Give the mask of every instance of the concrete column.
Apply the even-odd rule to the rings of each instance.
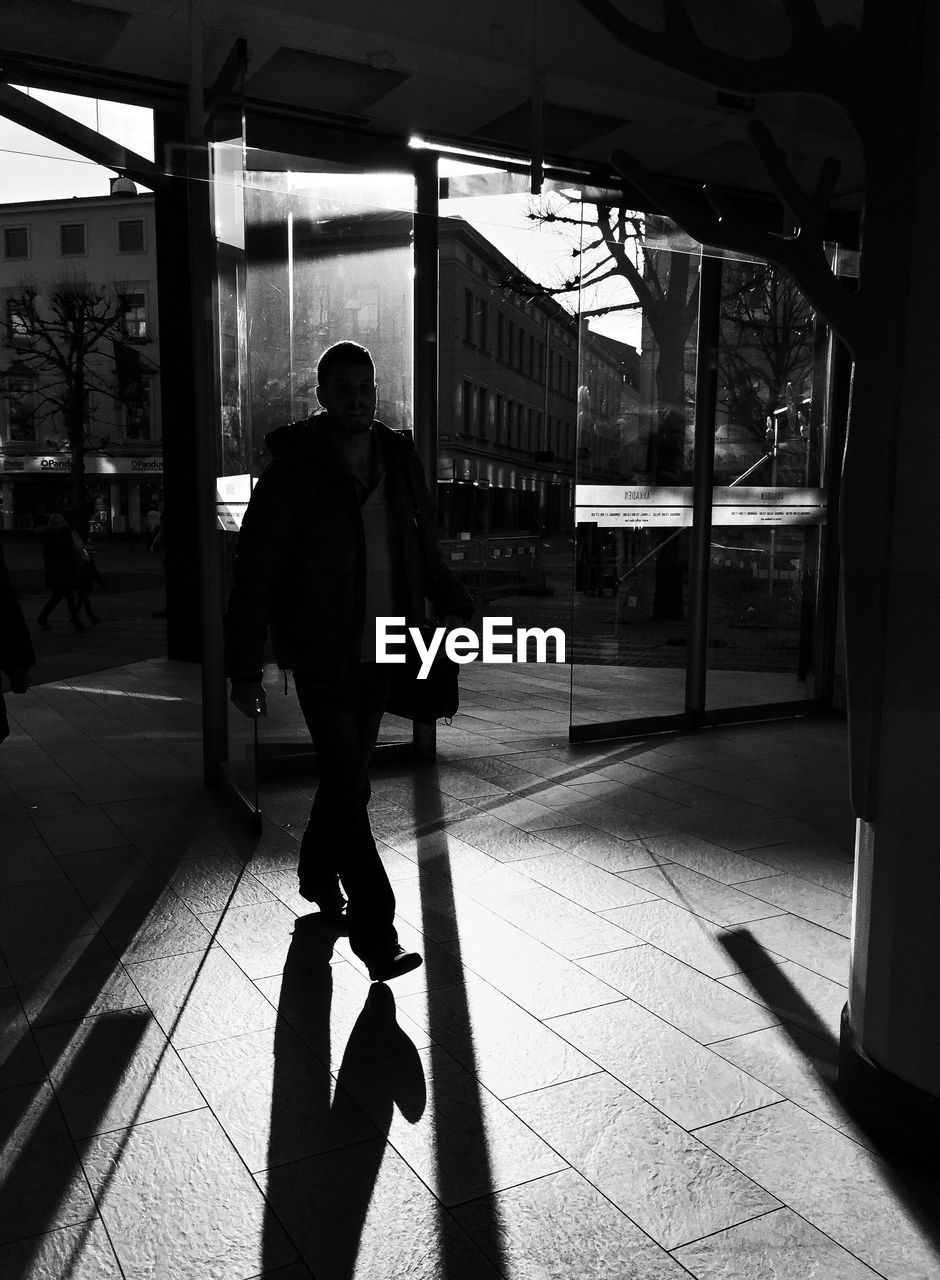
[[[940,295],[940,263],[934,250],[936,215],[940,202],[940,176],[934,151],[940,119],[940,17],[934,5],[925,5],[921,66],[911,66],[911,77],[920,77],[920,110],[909,122],[909,153],[894,160],[914,177],[903,189],[884,173],[885,221],[892,219],[893,238],[883,237],[880,263],[874,264],[871,278],[887,301],[884,327],[894,329],[884,361],[866,375],[889,389],[883,431],[896,450],[894,472],[883,475],[890,495],[890,515],[882,544],[887,546],[887,602],[884,614],[883,686],[875,693],[879,729],[872,809],[857,825],[850,992],[842,1027],[839,1080],[850,1104],[884,1142],[935,1160],[940,1131],[940,859],[937,848],[937,799],[940,788],[940,526],[936,496],[940,473],[940,446],[935,369],[937,299]],[[843,529],[843,541],[864,542],[866,511],[862,505]],[[849,712],[866,695],[849,682]],[[856,624],[847,602],[846,631]],[[890,302],[892,263],[897,303]]]

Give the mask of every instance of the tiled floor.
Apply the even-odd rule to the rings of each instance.
[[[882,1159],[840,1106],[835,1087],[836,1026],[847,988],[852,823],[845,799],[844,727],[835,721],[797,722],[578,748],[565,747],[553,682],[511,706],[498,686],[471,675],[463,715],[443,734],[437,766],[376,774],[373,822],[397,892],[402,940],[424,950],[425,967],[390,986],[371,986],[355,958],[294,893],[296,841],[310,797],[306,782],[266,786],[260,839],[200,783],[198,672],[158,660],[43,687],[9,703],[18,729],[0,749],[0,949],[2,1168],[0,1275],[6,1280],[249,1280],[399,1280],[582,1280],[864,1280],[937,1280],[939,1188]]]

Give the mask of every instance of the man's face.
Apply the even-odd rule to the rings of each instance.
[[[337,364],[324,383],[317,386],[317,397],[322,407],[328,412],[332,426],[340,430],[354,434],[366,433],[374,420],[376,404],[376,389],[374,371],[371,365],[361,361],[351,361]]]

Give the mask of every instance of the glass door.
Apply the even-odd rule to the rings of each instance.
[[[305,418],[317,410],[316,373],[319,357],[333,343],[348,339],[367,347],[375,359],[378,387],[377,417],[394,430],[415,431],[413,383],[414,280],[413,257],[415,182],[413,174],[247,149],[243,169],[231,150],[215,147],[217,190],[219,387],[221,407],[221,442],[217,521],[225,543],[226,574],[230,575],[238,528],[253,486],[270,460],[265,435],[283,424]],[[255,755],[259,775],[310,772],[315,758],[295,695],[269,653],[265,668],[268,714],[258,721]],[[241,716],[229,712],[229,781],[241,780],[245,728]],[[386,716],[378,748],[411,747],[412,725]],[[237,190],[237,206],[229,198],[226,222],[226,191]]]
[[[677,233],[667,221],[622,209],[611,197],[588,191],[581,207],[585,224],[599,232],[591,238],[590,259],[581,266],[582,277],[607,276],[604,308],[634,316],[631,344],[616,348],[597,325],[588,306],[582,321],[575,512],[577,551],[571,675],[571,737],[592,736],[600,724],[615,732],[628,720],[633,729],[667,727],[685,717],[690,598],[690,555],[693,518],[693,461],[701,274],[701,248]]]
[[[707,258],[658,221],[622,213],[616,227],[634,226],[633,253],[644,274],[640,289],[632,282],[643,315],[637,389],[621,386],[616,428],[604,431],[583,340],[576,510],[580,593],[596,600],[596,626],[584,628],[585,612],[573,614],[571,737],[576,740],[795,713],[820,704],[833,641],[826,574],[830,474],[829,373],[832,356],[830,335],[796,287],[779,269],[759,261]]]
[[[804,703],[817,699],[825,639],[819,627],[830,462],[828,398],[829,335],[795,285],[781,270],[765,263],[727,260],[723,265],[720,300],[713,504],[709,545],[708,620],[706,707],[710,710]]]

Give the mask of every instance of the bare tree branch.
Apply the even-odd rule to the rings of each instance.
[[[790,273],[814,305],[833,327],[851,351],[855,352],[863,336],[859,297],[847,292],[832,273],[820,238],[810,230],[791,237],[780,236],[761,228],[742,215],[723,192],[704,186],[703,191],[716,216],[712,217],[696,206],[666,180],[623,151],[616,151],[611,158],[615,167],[686,231],[702,244],[729,251],[744,252],[777,264]],[[817,186],[818,190],[831,180],[831,170]],[[814,211],[810,216],[811,225],[819,214]]]

